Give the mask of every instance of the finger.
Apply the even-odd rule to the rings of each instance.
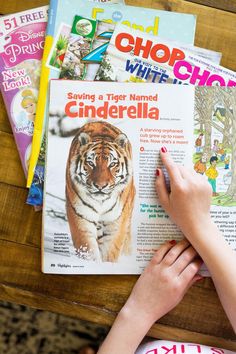
[[[178,166],[173,160],[165,147],[162,147],[160,151],[162,161],[168,173],[170,180],[171,183],[177,182],[182,180],[182,177]]]
[[[168,209],[169,201],[169,192],[168,192],[166,184],[164,175],[162,170],[161,169],[157,169],[156,172],[156,184],[155,182],[156,191],[157,195],[162,206],[166,209]]]
[[[188,288],[189,288],[196,282],[203,280],[205,277],[199,274],[196,274],[191,281]]]
[[[199,274],[198,274],[194,275],[194,276],[187,285],[185,289],[185,292],[187,292],[191,286],[195,283],[204,279],[204,277]]]
[[[176,241],[174,240],[166,242],[164,244],[160,246],[156,252],[155,252],[151,261],[151,262],[155,264],[159,264],[163,259],[164,257],[171,248],[176,245]]]
[[[182,271],[183,272],[179,275],[179,279],[184,282],[187,286],[191,286],[189,284],[193,281],[194,277],[199,271],[203,263],[202,259],[198,258],[194,260]]]
[[[164,264],[168,266],[172,266],[172,265],[178,258],[182,253],[184,250],[190,246],[189,241],[188,243],[187,239],[184,239],[178,243],[171,249],[169,251],[165,256],[163,259]]]
[[[183,271],[198,255],[198,254],[195,249],[191,246],[190,246],[184,250],[172,265],[173,270],[179,275],[179,274],[183,272]]]

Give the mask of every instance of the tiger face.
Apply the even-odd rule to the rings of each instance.
[[[122,133],[117,136],[113,141],[97,138],[93,141],[87,133],[81,132],[77,138],[78,140],[78,157],[76,163],[74,176],[77,183],[84,186],[89,193],[96,199],[104,199],[112,193],[115,188],[119,188],[121,190],[127,183],[132,174],[131,165],[126,155],[126,146],[128,143],[128,139],[126,135]]]

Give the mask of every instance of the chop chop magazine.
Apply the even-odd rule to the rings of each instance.
[[[206,87],[197,87],[185,85],[139,84],[132,83],[90,82],[63,80],[52,80],[50,86],[49,119],[47,131],[47,150],[43,221],[43,272],[65,274],[140,274],[155,251],[163,242],[173,239],[180,240],[183,236],[164,211],[157,199],[154,186],[156,168],[161,166],[159,151],[162,146],[166,146],[176,163],[187,166],[202,174],[212,187],[212,216],[232,248],[236,250],[236,238],[235,234],[236,222],[236,143],[234,137],[236,133],[236,122],[233,114],[236,110],[236,88]]]

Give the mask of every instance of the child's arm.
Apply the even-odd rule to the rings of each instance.
[[[139,344],[154,322],[167,313],[179,303],[188,289],[194,282],[202,277],[196,274],[200,268],[202,261],[197,257],[197,253],[190,245],[186,239],[176,244],[176,241],[168,242],[161,246],[155,254],[153,258],[136,283],[129,298],[118,315],[107,337],[98,352],[98,354],[134,354]]]
[[[169,175],[171,192],[169,193],[166,187],[164,176],[162,171],[158,169],[159,175],[156,181],[156,188],[160,202],[173,221],[177,224],[184,234],[202,258],[209,269],[217,291],[222,304],[235,332],[236,332],[236,277],[235,273],[236,267],[236,254],[225,241],[217,227],[211,219],[210,212],[210,206],[212,190],[210,185],[203,176],[176,165],[167,152],[161,152],[161,157]]]

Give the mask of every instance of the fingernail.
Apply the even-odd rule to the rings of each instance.
[[[172,245],[175,245],[177,243],[176,240],[172,240],[168,242]]]
[[[158,170],[157,168],[155,173],[156,177],[158,177],[160,174],[159,168]]]
[[[164,154],[165,153],[167,152],[167,148],[166,147],[162,147],[161,150]]]

